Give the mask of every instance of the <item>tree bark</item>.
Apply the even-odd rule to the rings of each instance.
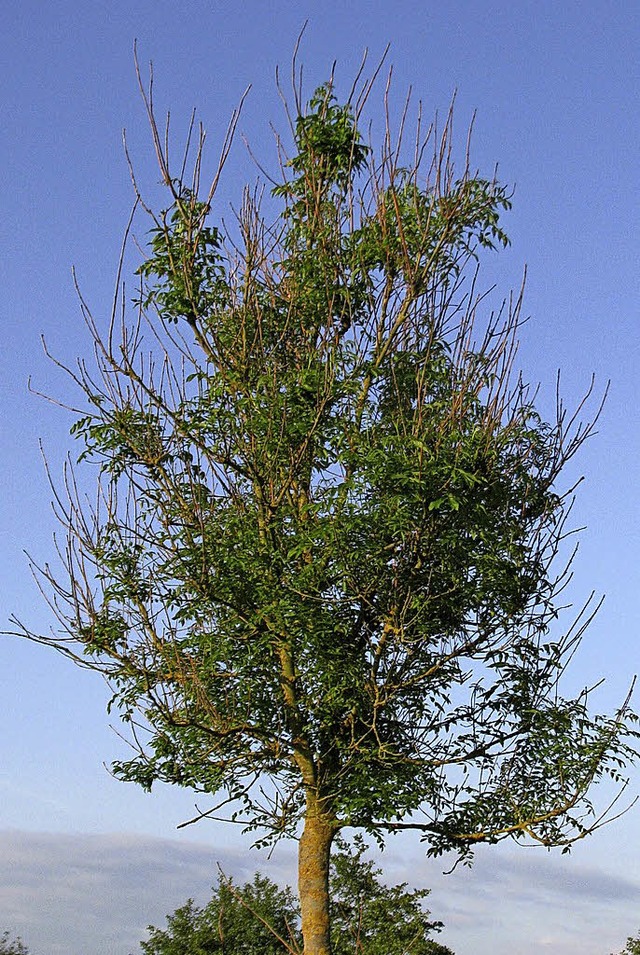
[[[308,798],[304,828],[299,844],[298,867],[298,886],[302,920],[302,930],[304,945],[304,955],[331,955],[329,900],[329,872],[331,844],[337,829],[334,819],[323,814],[315,798]]]

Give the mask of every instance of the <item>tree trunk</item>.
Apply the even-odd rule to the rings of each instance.
[[[308,799],[304,828],[299,844],[298,867],[298,886],[302,920],[302,931],[304,943],[304,955],[331,955],[329,904],[329,869],[331,844],[337,828],[333,819],[323,814],[315,799]]]

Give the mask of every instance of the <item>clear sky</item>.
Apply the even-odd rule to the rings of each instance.
[[[72,264],[99,321],[108,315],[120,242],[133,197],[120,141],[124,126],[143,182],[153,188],[157,176],[132,64],[135,37],[142,62],[154,61],[158,110],[170,109],[178,132],[194,105],[209,131],[213,157],[232,109],[249,83],[253,85],[239,126],[255,153],[276,165],[270,122],[285,125],[273,78],[276,64],[287,78],[294,42],[305,19],[310,19],[301,52],[310,90],[337,64],[337,80],[347,88],[366,46],[374,63],[390,41],[397,103],[411,84],[428,114],[445,111],[457,88],[457,126],[461,139],[476,109],[474,164],[516,186],[514,209],[506,223],[514,244],[491,268],[505,294],[528,266],[527,314],[520,357],[527,379],[540,381],[542,406],[551,408],[557,368],[569,403],[580,395],[595,372],[598,389],[613,383],[598,434],[584,449],[573,475],[585,474],[575,511],[575,525],[586,524],[571,593],[577,601],[593,589],[608,596],[577,657],[570,682],[577,689],[606,675],[593,706],[610,711],[623,698],[632,674],[640,670],[639,625],[640,349],[638,267],[638,140],[640,8],[636,0],[441,0],[434,2],[223,0],[55,0],[21,0],[0,7],[0,336],[0,630],[13,612],[36,628],[49,626],[48,612],[30,579],[23,549],[44,562],[51,554],[55,526],[38,443],[41,437],[55,475],[70,445],[68,415],[28,392],[28,376],[37,389],[65,398],[67,383],[43,357],[40,336],[66,361],[89,350],[71,280]],[[202,900],[215,878],[215,859],[242,877],[260,863],[277,878],[294,880],[292,847],[283,847],[271,861],[246,853],[246,842],[228,827],[205,824],[177,832],[175,826],[193,813],[193,796],[165,789],[148,796],[113,780],[103,766],[123,751],[104,714],[107,690],[97,677],[77,670],[43,648],[0,637],[0,928],[20,931],[35,955],[129,955],[149,924],[194,895]],[[570,857],[508,847],[480,852],[475,867],[444,878],[441,863],[427,863],[418,842],[392,842],[382,859],[390,878],[432,887],[432,913],[447,924],[442,939],[460,955],[608,955],[640,928],[640,804],[620,821],[578,845]],[[219,201],[238,201],[243,183],[257,176],[240,138],[229,161]],[[634,772],[633,791],[640,792],[640,772]]]

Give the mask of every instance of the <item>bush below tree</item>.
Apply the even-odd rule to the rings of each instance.
[[[240,887],[221,874],[211,900],[203,907],[197,907],[192,899],[167,917],[167,926],[164,930],[149,926],[149,940],[140,943],[144,955],[284,955],[302,952],[299,905],[289,887],[281,889],[265,876],[257,873],[252,881]],[[390,886],[381,881],[381,870],[364,857],[368,846],[357,836],[352,847],[341,841],[331,863],[331,902],[332,952],[336,955],[453,955],[450,949],[430,937],[441,929],[442,923],[433,921],[424,906],[429,889],[408,889],[406,883]]]

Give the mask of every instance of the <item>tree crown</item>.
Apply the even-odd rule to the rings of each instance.
[[[89,403],[71,429],[101,473],[97,506],[88,511],[68,474],[69,502],[56,498],[69,538],[64,581],[44,569],[66,637],[37,637],[108,675],[116,704],[132,728],[136,753],[115,765],[117,775],[147,787],[161,779],[221,797],[235,819],[277,834],[292,833],[311,805],[335,827],[356,826],[377,834],[409,824],[423,831],[434,854],[511,836],[567,845],[589,828],[589,785],[607,773],[617,779],[631,754],[629,712],[591,717],[585,692],[576,699],[563,699],[558,682],[591,613],[589,608],[564,635],[557,633],[558,597],[568,577],[554,562],[565,535],[570,493],[557,487],[562,469],[592,430],[559,405],[555,422],[541,419],[530,390],[513,368],[522,298],[514,296],[483,320],[477,277],[481,254],[507,244],[500,215],[511,205],[507,187],[452,164],[450,117],[441,137],[417,134],[414,164],[403,164],[388,129],[379,155],[364,143],[358,128],[362,100],[340,104],[330,83],[319,88],[294,121],[295,152],[273,192],[282,209],[273,223],[264,219],[256,193],[246,192],[234,236],[212,217],[213,193],[200,197],[201,149],[191,182],[171,176],[150,102],[146,100],[170,205],[152,221],[134,323],[102,335],[83,301],[96,348],[97,372],[71,371]],[[144,352],[150,332],[155,353]]]

